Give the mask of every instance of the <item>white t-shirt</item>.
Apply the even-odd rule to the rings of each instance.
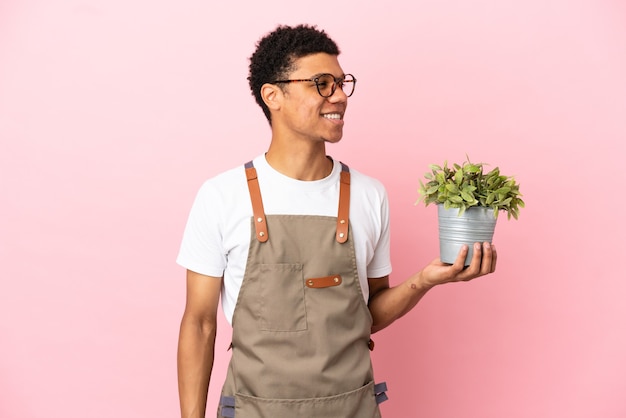
[[[199,190],[191,210],[176,263],[187,269],[207,276],[224,277],[222,292],[222,304],[227,320],[232,324],[232,317],[245,271],[251,235],[250,220],[253,213],[243,164],[206,181]],[[386,276],[391,273],[389,223],[389,206],[385,188],[379,181],[350,168],[351,178],[350,215],[351,238],[354,242],[358,275],[366,303],[369,296],[368,279]],[[313,181],[301,181],[286,176],[273,169],[262,155],[254,159],[262,197],[266,214],[337,216],[341,164],[335,160],[332,173],[324,179]]]

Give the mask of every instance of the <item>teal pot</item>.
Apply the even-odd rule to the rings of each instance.
[[[493,215],[493,209],[482,207],[472,207],[467,209],[462,216],[458,217],[459,209],[456,208],[445,209],[443,205],[439,203],[438,208],[439,238],[440,242],[440,258],[442,262],[450,264],[454,263],[463,244],[469,245],[469,251],[465,261],[465,266],[469,265],[473,255],[473,243],[478,242],[492,242],[497,219]]]

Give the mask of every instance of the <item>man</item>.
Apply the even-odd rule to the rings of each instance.
[[[477,243],[470,267],[463,269],[467,248],[462,248],[454,265],[445,265],[437,259],[396,287],[389,287],[390,260],[389,253],[388,202],[384,186],[326,155],[326,144],[341,140],[348,98],[355,90],[356,78],[344,72],[338,61],[339,48],[323,31],[307,25],[293,27],[281,26],[260,40],[251,58],[249,77],[251,90],[270,123],[272,135],[267,153],[207,181],[200,190],[192,209],[177,262],[187,269],[187,302],[181,325],[178,356],[179,386],[182,417],[204,417],[213,359],[218,301],[221,294],[224,312],[233,327],[232,354],[217,416],[242,418],[263,417],[380,417],[378,403],[386,399],[384,384],[375,384],[369,354],[373,345],[369,336],[410,311],[431,287],[445,283],[472,279],[495,271],[496,257],[495,247]]]

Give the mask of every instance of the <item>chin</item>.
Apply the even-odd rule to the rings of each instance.
[[[341,134],[337,135],[327,136],[323,138],[324,142],[332,143],[336,143],[340,142],[343,136],[342,132]]]
[[[341,141],[341,137],[333,139],[324,139],[324,142],[332,144],[337,143]]]

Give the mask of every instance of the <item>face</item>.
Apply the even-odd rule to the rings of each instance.
[[[320,95],[314,82],[298,82],[285,85],[281,108],[275,119],[273,114],[273,124],[278,122],[288,135],[292,137],[315,141],[335,143],[342,139],[345,112],[347,105],[347,96],[338,86],[332,96],[325,98]],[[288,79],[308,79],[323,73],[328,73],[338,77],[343,77],[344,73],[336,56],[323,53],[317,53],[295,60],[295,70],[288,75]]]

